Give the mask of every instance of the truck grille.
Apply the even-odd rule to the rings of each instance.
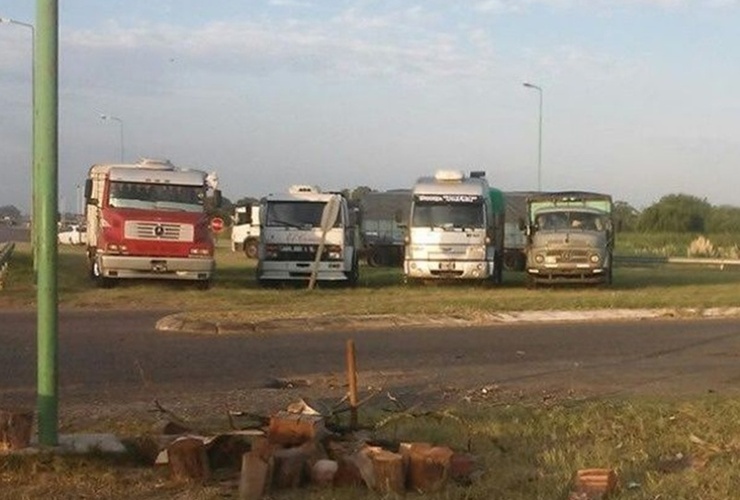
[[[589,263],[589,252],[586,250],[581,250],[565,249],[563,250],[548,250],[546,254],[547,261],[552,261],[553,259],[558,263]]]
[[[141,221],[126,221],[124,227],[124,237],[127,239],[144,240],[192,242],[194,238],[194,226],[191,224],[186,224],[159,222]]]

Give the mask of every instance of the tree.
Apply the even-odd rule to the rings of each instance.
[[[613,218],[616,232],[630,232],[636,230],[640,214],[638,210],[636,209],[626,201],[615,201],[613,207]]]
[[[642,231],[667,232],[692,232],[696,233],[705,231],[708,218],[712,208],[706,200],[688,194],[671,194],[663,197],[657,202],[645,209],[639,217],[638,229]]]
[[[353,189],[351,193],[350,199],[359,202],[367,193],[374,192],[375,190],[367,186],[358,186]]]
[[[0,206],[0,219],[4,219],[7,218],[11,220],[16,220],[21,217],[21,213],[19,209],[12,205],[6,205],[4,206]]]
[[[706,225],[707,232],[712,233],[740,233],[740,208],[737,207],[724,205],[722,206],[713,207],[709,215]]]

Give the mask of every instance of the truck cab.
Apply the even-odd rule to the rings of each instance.
[[[256,278],[259,284],[265,284],[283,281],[309,281],[316,265],[316,280],[321,281],[346,282],[352,285],[358,281],[359,268],[354,218],[343,195],[336,193],[325,193],[315,186],[294,185],[285,193],[267,195],[260,202],[260,235]]]
[[[503,266],[504,214],[503,198],[500,191],[490,187],[483,172],[473,172],[467,177],[460,171],[441,170],[432,177],[421,177],[413,187],[407,242],[405,249],[404,271],[407,281],[435,279],[459,279],[490,280],[495,283],[501,283]]]
[[[566,283],[587,283],[608,284],[612,283],[612,262],[614,239],[612,224],[612,201],[609,195],[585,192],[536,193],[528,198],[528,221],[526,225],[527,243],[527,285]]]
[[[259,208],[259,204],[248,204],[235,207],[232,219],[231,237],[232,251],[243,251],[248,259],[256,259],[258,255],[258,248],[260,233]]]
[[[167,160],[145,159],[136,164],[100,164],[91,166],[85,188],[87,232],[87,250],[90,276],[101,286],[110,286],[115,280],[132,278],[186,280],[196,281],[201,288],[208,288],[215,267],[214,245],[205,206],[206,197],[213,196],[216,206],[221,194],[216,188],[214,175],[199,170],[179,169]]]

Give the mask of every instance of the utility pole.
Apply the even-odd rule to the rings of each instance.
[[[58,334],[57,228],[58,194],[58,0],[36,0],[36,16],[34,71],[34,170],[36,174],[33,188],[38,210],[36,215],[38,236],[37,319],[37,390],[38,440],[41,445],[54,446],[58,444],[58,383],[57,360]]]

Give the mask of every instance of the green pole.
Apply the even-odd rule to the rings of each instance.
[[[57,336],[58,313],[57,294],[57,249],[58,172],[58,0],[36,0],[36,18],[34,66],[34,170],[35,174],[33,190],[37,201],[38,263],[37,292],[37,403],[39,444],[46,446],[55,446],[58,442],[58,417]]]

